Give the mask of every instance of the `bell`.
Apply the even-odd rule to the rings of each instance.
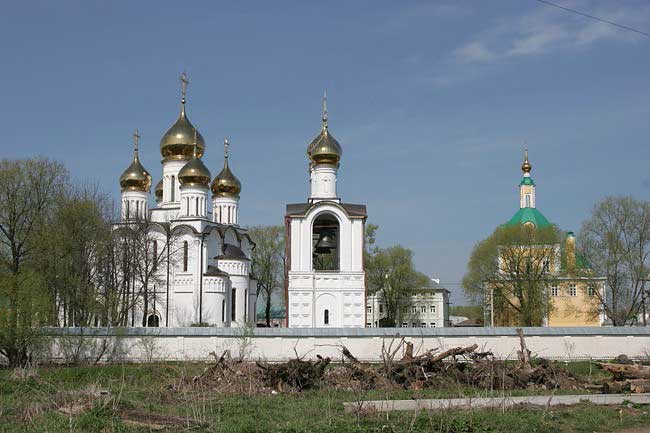
[[[332,235],[328,233],[324,233],[320,238],[316,245],[315,252],[321,254],[327,254],[331,252],[331,250],[336,248],[336,243]]]

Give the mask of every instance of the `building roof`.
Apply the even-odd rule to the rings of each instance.
[[[551,224],[547,219],[540,211],[535,208],[522,208],[504,225],[508,226],[512,226],[520,224],[532,223],[538,228],[545,227],[551,225]]]
[[[535,184],[532,178],[527,176],[524,176],[521,181],[520,183],[520,187],[522,185],[530,185],[534,186]]]
[[[302,203],[288,204],[286,207],[286,216],[296,216],[305,215],[311,207],[323,202],[310,203]],[[343,207],[350,217],[367,217],[367,213],[366,206],[361,204],[339,203],[335,204]]]
[[[229,276],[228,272],[223,271],[216,266],[210,265],[208,265],[208,268],[206,272],[204,272],[204,276]]]
[[[225,243],[223,249],[223,254],[215,258],[219,259],[240,260],[249,260],[243,251],[237,246],[231,244]]]

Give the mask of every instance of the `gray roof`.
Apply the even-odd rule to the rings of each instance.
[[[318,202],[316,203],[302,203],[288,204],[286,207],[286,216],[299,216],[304,215],[308,212],[310,208],[323,202]],[[367,213],[366,206],[361,204],[339,203],[334,204],[341,206],[347,213],[351,217],[367,217]]]
[[[241,260],[249,260],[242,250],[237,246],[230,244],[224,244],[223,251],[221,255],[216,257],[218,259]]]
[[[217,266],[209,265],[207,271],[202,275],[207,276],[226,276],[230,275],[227,272],[220,270]]]

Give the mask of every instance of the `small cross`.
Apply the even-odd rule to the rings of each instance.
[[[187,91],[187,87],[189,83],[188,74],[184,71],[185,72],[182,72],[179,79],[180,79],[181,85],[181,91],[182,99],[185,100]]]
[[[327,108],[327,97],[326,92],[325,90],[323,97],[322,110],[323,112],[322,116],[323,128],[327,128],[328,117]]]
[[[229,142],[228,138],[225,138],[224,141],[224,155],[227,160],[228,158],[228,149],[230,145]]]
[[[135,152],[138,152],[138,147],[140,138],[139,131],[136,129],[133,134],[133,138],[134,148]]]

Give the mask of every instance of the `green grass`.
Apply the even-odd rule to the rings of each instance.
[[[209,427],[189,429],[179,427],[165,431],[227,432],[436,432],[456,433],[511,432],[532,433],[614,431],[623,428],[650,424],[650,407],[611,407],[583,405],[546,411],[538,408],[515,409],[503,411],[491,410],[431,412],[400,412],[359,416],[344,413],[342,403],[362,399],[403,399],[487,395],[491,393],[464,387],[391,392],[372,391],[356,396],[352,391],[314,390],[299,394],[221,396],[218,392],[204,392],[198,395],[191,391],[176,391],[168,388],[182,376],[190,377],[204,369],[202,364],[168,364],[147,365],[114,365],[95,367],[43,367],[38,370],[37,377],[25,380],[14,379],[11,371],[0,369],[0,432],[146,432],[150,430],[124,424],[118,416],[126,410],[193,418],[206,422]],[[94,403],[89,410],[75,416],[64,415],[56,410],[62,403],[75,401],[83,390],[92,386],[109,390],[111,397]],[[577,375],[589,375],[589,363],[574,363],[566,366]],[[531,394],[519,390],[508,395]],[[591,375],[602,374],[599,370],[592,370]]]

